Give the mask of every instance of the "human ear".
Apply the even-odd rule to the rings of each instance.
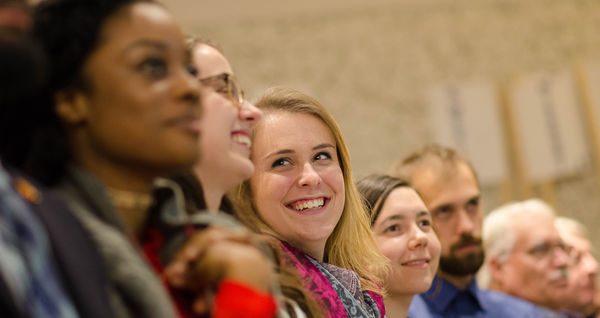
[[[61,121],[71,125],[76,125],[85,121],[88,115],[89,105],[88,98],[84,93],[71,90],[57,92],[54,99],[55,105],[55,111]]]
[[[504,274],[504,267],[502,263],[498,261],[498,259],[491,257],[488,263],[488,265],[491,282],[498,282],[502,281]]]

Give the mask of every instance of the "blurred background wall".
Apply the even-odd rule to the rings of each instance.
[[[355,178],[374,172],[386,172],[393,162],[426,143],[434,140],[429,104],[431,88],[444,83],[483,81],[498,89],[500,97],[514,79],[531,73],[560,71],[573,72],[575,65],[600,60],[600,1],[594,0],[368,0],[310,0],[300,1],[278,0],[229,0],[211,1],[189,0],[164,0],[165,4],[173,11],[187,31],[215,41],[221,45],[243,85],[249,99],[255,99],[265,88],[275,85],[284,85],[299,89],[317,98],[332,112],[342,129],[350,148]],[[574,217],[584,222],[590,228],[595,246],[600,247],[600,190],[591,138],[586,129],[584,144],[590,155],[574,173],[544,181],[543,185],[530,184],[531,192],[516,191],[518,176],[513,154],[507,145],[508,169],[503,183],[484,185],[483,201],[486,212],[508,200],[525,198],[529,196],[543,196],[555,206],[559,214]]]

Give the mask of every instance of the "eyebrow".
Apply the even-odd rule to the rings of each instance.
[[[282,149],[277,151],[269,154],[264,157],[265,159],[273,156],[287,154],[295,153],[296,152],[292,149]],[[323,143],[312,148],[313,151],[318,150],[329,148],[331,148],[335,149],[336,148],[332,145],[328,143]]]
[[[386,218],[381,222],[384,223],[389,221],[402,220],[406,218],[404,215],[399,214],[395,214]],[[416,214],[417,217],[428,216],[431,214],[427,211],[421,211]]]
[[[401,220],[405,219],[405,217],[404,215],[396,214],[391,216],[390,216],[384,219],[382,222],[383,223],[390,221]]]
[[[417,215],[417,217],[426,216],[430,216],[430,212],[426,211],[420,211]]]
[[[140,47],[148,47],[156,49],[163,51],[167,51],[168,45],[159,41],[150,39],[141,39],[141,40],[134,41],[136,42],[130,44],[126,47],[124,51],[127,52],[136,49]]]

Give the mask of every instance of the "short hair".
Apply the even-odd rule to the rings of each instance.
[[[478,279],[479,283],[484,287],[489,286],[491,278],[487,265],[489,258],[495,258],[499,263],[508,262],[517,239],[517,235],[514,226],[514,222],[527,214],[540,214],[555,218],[555,213],[552,207],[548,204],[540,199],[535,198],[523,201],[511,202],[503,205],[495,209],[488,214],[483,221],[482,234],[482,238],[486,257],[486,261],[480,271]]]
[[[33,32],[34,36],[40,43],[47,60],[47,68],[46,87],[43,91],[40,103],[32,111],[29,118],[34,118],[39,120],[33,139],[30,156],[25,169],[44,184],[51,185],[55,184],[65,172],[67,166],[72,160],[72,155],[58,117],[54,112],[54,98],[55,94],[66,89],[83,90],[90,89],[83,73],[83,67],[90,56],[102,41],[102,31],[108,19],[116,14],[122,9],[135,3],[143,2],[156,3],[152,0],[46,0],[39,3],[34,9],[34,19]]]
[[[575,219],[566,217],[556,217],[554,223],[559,232],[566,232],[570,234],[578,236],[585,239],[589,239],[589,233],[586,227],[580,222]]]
[[[455,149],[438,144],[432,143],[433,144],[428,144],[418,149],[404,158],[394,163],[390,170],[390,175],[404,179],[414,183],[413,178],[416,172],[424,168],[435,169],[439,169],[439,171],[447,171],[448,166],[453,167],[460,163],[466,164],[474,176],[478,187],[479,187],[479,182],[477,174],[470,161],[455,150]]]
[[[382,293],[383,280],[389,269],[389,262],[378,250],[371,233],[369,220],[360,196],[352,179],[352,173],[350,165],[350,155],[340,129],[330,113],[315,99],[299,91],[287,88],[277,87],[267,90],[255,105],[266,115],[273,112],[301,113],[313,116],[323,122],[328,128],[334,137],[337,148],[337,155],[344,179],[345,193],[345,203],[341,218],[326,242],[324,260],[336,266],[352,270],[358,274],[363,289],[370,290]],[[261,218],[253,202],[252,190],[248,179],[240,186],[238,203],[242,205],[237,216],[249,227],[260,232],[272,232]],[[265,120],[257,124],[257,128],[265,122]]]
[[[201,45],[206,45],[211,47],[215,49],[220,53],[224,55],[223,49],[222,49],[221,45],[216,42],[216,41],[206,38],[191,34],[186,35],[186,43],[188,50],[193,50],[196,46]]]
[[[365,204],[366,211],[371,221],[371,226],[373,226],[378,217],[383,205],[391,192],[395,189],[402,187],[408,187],[412,188],[407,182],[401,179],[387,175],[381,174],[372,174],[363,178],[356,183],[357,188],[363,199]]]

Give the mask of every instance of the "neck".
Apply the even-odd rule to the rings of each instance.
[[[135,167],[127,167],[97,158],[94,160],[87,160],[89,156],[82,155],[77,158],[79,165],[103,182],[116,208],[120,218],[125,224],[129,233],[133,237],[138,237],[147,218],[147,209],[150,204],[142,204],[142,202],[147,202],[147,198],[151,196],[154,179],[160,175],[155,171],[147,171],[143,169],[135,169]],[[137,203],[127,204],[123,202],[133,201]]]
[[[289,242],[293,245],[299,249],[306,253],[320,262],[323,262],[324,256],[324,250],[325,246],[322,244],[310,244],[307,242],[301,242],[303,243],[299,244],[296,242]]]
[[[446,280],[459,289],[463,290],[466,289],[473,280],[475,275],[457,276],[450,275],[440,271],[438,274],[438,276]]]
[[[206,204],[209,211],[218,211],[223,197],[227,191],[224,187],[220,186],[218,182],[215,182],[215,178],[212,178],[210,174],[200,168],[197,168],[193,170],[200,181],[201,181],[203,193]]]
[[[414,295],[412,294],[402,294],[390,293],[384,300],[386,311],[386,316],[390,318],[407,318],[408,314],[409,307]]]
[[[205,187],[203,184],[203,188],[204,196],[206,202],[207,208],[209,211],[213,211],[215,212],[219,210],[220,204],[225,193],[224,191],[220,191],[213,187],[207,184]]]

